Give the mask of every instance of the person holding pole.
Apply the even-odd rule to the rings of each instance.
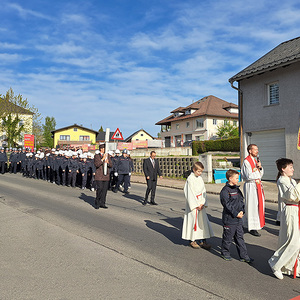
[[[109,184],[110,177],[110,173],[109,170],[112,166],[112,162],[110,158],[109,154],[105,153],[105,144],[101,144],[99,147],[99,150],[95,152],[94,160],[94,164],[96,168],[95,177],[96,194],[95,203],[95,208],[97,209],[102,208],[107,209],[106,202],[106,197]],[[106,175],[104,172],[104,167],[106,163],[107,169]]]

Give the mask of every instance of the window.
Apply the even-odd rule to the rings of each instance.
[[[268,105],[280,104],[279,103],[279,84],[277,83],[273,83],[268,85]]]
[[[78,129],[77,128],[73,128],[73,130],[75,133]]]
[[[190,126],[190,122],[186,122],[186,128],[189,128]]]
[[[224,125],[229,125],[230,123],[230,121],[228,120],[224,120]]]
[[[203,119],[197,119],[196,122],[196,128],[203,128],[204,127],[204,123]]]
[[[236,126],[237,126],[237,121],[235,121],[237,120],[233,121],[233,125]]]
[[[70,135],[60,135],[60,140],[70,141]]]
[[[195,137],[197,141],[204,141],[204,135],[200,135]]]
[[[144,136],[143,132],[142,134],[141,132],[141,136]]]
[[[185,115],[187,115],[191,114],[191,110],[190,109],[185,111]]]
[[[90,136],[79,136],[79,141],[89,141],[90,140]]]
[[[24,126],[24,121],[22,120],[20,120],[19,125],[20,128],[23,124]]]
[[[213,119],[213,125],[217,125],[217,119]]]
[[[176,127],[177,131],[179,128],[179,124],[177,122]]]

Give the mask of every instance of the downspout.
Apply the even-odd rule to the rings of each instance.
[[[239,126],[240,144],[240,166],[244,160],[244,146],[243,139],[244,141],[243,132],[243,92],[239,87],[235,87],[233,84],[234,81],[229,81],[231,85],[232,88],[238,91],[238,97],[239,115]]]

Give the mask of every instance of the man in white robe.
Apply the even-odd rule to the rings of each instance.
[[[263,228],[265,220],[264,213],[265,199],[261,183],[261,179],[264,172],[261,163],[257,158],[258,154],[258,147],[254,144],[250,144],[247,148],[249,155],[244,161],[241,170],[241,175],[244,181],[245,213],[244,223],[244,227],[247,227],[250,234],[258,237],[262,235],[257,231]]]

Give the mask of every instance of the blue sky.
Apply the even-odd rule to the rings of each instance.
[[[102,126],[111,128],[112,131],[119,127],[125,138],[142,127],[155,137],[161,128],[154,123],[169,115],[170,111],[180,106],[185,106],[208,95],[213,95],[227,101],[237,103],[237,92],[228,84],[228,79],[256,60],[282,42],[299,36],[300,20],[300,6],[299,1],[288,0],[284,1],[255,0],[249,1],[197,0],[83,0],[25,0],[0,0],[1,8],[0,41],[0,93],[4,95],[11,86],[16,94],[22,94],[30,103],[38,108],[43,117],[55,117],[58,128],[76,123],[97,130]]]

